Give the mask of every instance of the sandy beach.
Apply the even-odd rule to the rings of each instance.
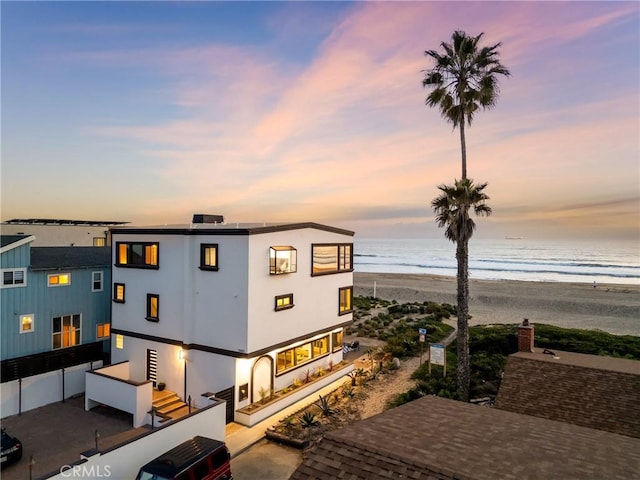
[[[572,328],[597,329],[616,334],[640,336],[640,285],[598,284],[595,289],[592,284],[570,283],[470,280],[470,303],[471,325],[502,323],[520,323],[525,317],[534,323],[543,323]],[[451,277],[412,274],[354,273],[354,295],[372,296],[375,282],[376,297],[400,302],[427,301],[456,304],[456,279]]]

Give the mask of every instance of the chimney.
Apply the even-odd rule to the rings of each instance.
[[[528,319],[525,318],[522,323],[518,328],[518,352],[534,352],[534,326],[530,324]]]

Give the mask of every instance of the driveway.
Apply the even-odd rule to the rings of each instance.
[[[274,443],[264,439],[252,446],[248,449],[231,460],[231,468],[234,480],[285,480],[289,478],[302,461],[302,451],[300,450]]]

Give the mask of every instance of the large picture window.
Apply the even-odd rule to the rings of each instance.
[[[337,273],[352,271],[353,259],[353,244],[312,244],[312,275],[334,274]]]
[[[203,270],[216,271],[219,269],[218,264],[218,244],[201,244],[200,249],[200,269]]]
[[[81,344],[81,314],[72,314],[53,318],[52,325],[52,333],[53,337],[52,342],[52,349],[58,349],[65,348]]]
[[[297,250],[291,246],[272,246],[269,253],[270,257],[270,274],[274,275],[290,273],[293,273],[297,271]]]
[[[159,266],[159,242],[116,242],[116,266],[121,267],[146,268],[152,268],[157,269]]]
[[[277,353],[276,374],[280,374],[299,367],[329,353],[329,335],[317,339],[301,345],[284,350]]]
[[[159,322],[159,295],[155,294],[147,294],[147,313],[146,318],[148,321]]]
[[[353,286],[345,287],[339,289],[339,315],[350,313],[353,311]]]

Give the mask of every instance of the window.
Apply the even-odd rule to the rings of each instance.
[[[159,246],[158,242],[142,242],[138,243],[130,242],[116,242],[116,266],[122,267],[145,268],[152,268],[157,269],[159,265]]]
[[[105,247],[106,243],[106,238],[104,237],[93,237],[93,246],[96,247]]]
[[[218,244],[200,244],[200,270],[218,271]]]
[[[312,257],[313,261],[312,270],[312,275],[316,275],[331,274],[352,271],[353,259],[353,244],[312,244]]]
[[[115,339],[115,345],[117,349],[123,349],[124,345],[124,336],[120,334],[116,334]]]
[[[339,315],[347,314],[352,312],[353,308],[352,309],[353,299],[353,287],[352,286],[348,287],[344,287],[339,289]]]
[[[301,345],[284,350],[277,353],[276,373],[279,374],[301,366],[329,353],[329,335],[317,339]]]
[[[147,294],[147,313],[146,318],[148,321],[159,322],[159,295],[155,294]]]
[[[67,315],[53,318],[53,338],[52,349],[58,349],[65,348],[81,344],[81,314],[75,314],[73,315]]]
[[[293,299],[293,293],[289,294],[281,295],[275,297],[275,310],[278,311],[292,308],[294,306]]]
[[[332,338],[332,350],[333,352],[341,350],[343,347],[343,330],[341,330],[336,332],[332,332],[331,336]]]
[[[20,315],[19,322],[19,333],[29,333],[34,331],[34,325],[35,327],[34,318],[34,314],[28,314],[24,315]]]
[[[2,288],[21,287],[26,285],[26,268],[21,268],[19,269],[8,269],[2,270]]]
[[[103,272],[99,271],[95,272],[92,272],[92,292],[96,292],[103,291]]]
[[[95,327],[97,328],[96,333],[96,338],[106,338],[110,337],[110,325],[109,323],[105,323],[103,324],[99,324]]]
[[[293,273],[297,271],[297,250],[291,246],[272,246],[270,249],[270,274],[275,275],[289,273]]]
[[[48,275],[48,286],[50,287],[67,286],[71,284],[71,277],[70,273],[64,273],[62,274],[52,274]]]
[[[114,283],[113,294],[113,301],[117,303],[125,303],[125,284],[119,283]]]

